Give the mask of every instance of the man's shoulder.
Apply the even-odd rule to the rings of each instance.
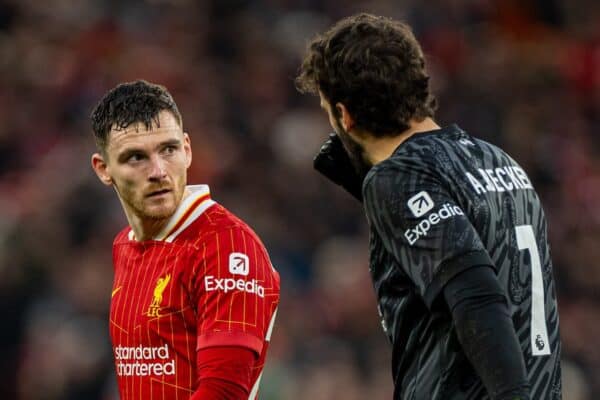
[[[202,220],[202,224],[197,228],[206,232],[218,232],[227,229],[249,231],[253,232],[247,223],[231,211],[224,206],[218,203],[209,209]]]
[[[431,147],[421,147],[420,151],[414,151],[408,148],[397,149],[391,156],[372,167],[367,174],[363,182],[363,195],[367,188],[376,189],[375,187],[385,187],[399,181],[405,182],[413,177],[417,177],[426,174],[435,173],[438,167],[436,163],[436,157]]]
[[[218,203],[216,203],[205,211],[203,215],[184,232],[182,231],[181,240],[189,242],[196,245],[209,242],[215,240],[216,236],[225,232],[229,232],[233,235],[240,233],[245,233],[254,240],[261,242],[258,236],[254,231],[247,223],[225,207]]]
[[[400,180],[404,183],[424,179],[429,176],[444,181],[449,176],[471,165],[477,165],[479,161],[490,157],[488,153],[492,153],[492,158],[510,157],[500,148],[482,140],[471,136],[455,124],[437,130],[415,134],[400,144],[388,158],[377,164],[369,171],[364,180],[363,189],[375,181],[382,185],[390,179]]]
[[[128,225],[127,225],[119,232],[117,234],[114,238],[113,242],[113,246],[117,246],[117,245],[129,242],[130,240],[129,236],[131,231],[132,231],[130,226]]]
[[[185,247],[194,253],[203,257],[212,254],[218,257],[231,257],[241,254],[245,258],[262,265],[261,270],[268,271],[273,274],[277,275],[271,264],[269,253],[259,236],[247,223],[220,204],[215,203],[202,217],[186,230],[185,235],[175,243]]]
[[[417,134],[410,137],[396,148],[388,158],[375,165],[367,176],[391,171],[409,173],[424,168],[435,168],[437,164],[436,155],[439,151],[439,146],[448,141],[447,137],[449,133],[444,131],[438,134],[426,132]]]

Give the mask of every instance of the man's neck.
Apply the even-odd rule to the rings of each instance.
[[[410,120],[410,128],[397,136],[387,136],[379,138],[370,135],[364,140],[362,144],[368,157],[370,162],[375,165],[390,157],[392,154],[402,143],[415,134],[432,130],[441,129],[433,119],[428,117],[421,121]]]
[[[143,241],[150,240],[156,237],[162,230],[166,225],[170,218],[158,219],[143,219],[135,215],[130,216],[126,213],[127,218],[135,237],[136,241]]]

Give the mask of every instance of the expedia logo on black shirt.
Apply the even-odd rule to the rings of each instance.
[[[411,197],[408,201],[407,205],[415,217],[420,217],[424,215],[434,207],[434,203],[429,194],[425,191],[422,191]]]
[[[446,203],[436,212],[431,213],[428,218],[424,219],[417,225],[414,228],[405,230],[405,236],[411,246],[420,238],[426,236],[431,227],[437,224],[441,221],[457,215],[464,215],[463,211],[457,206]]]

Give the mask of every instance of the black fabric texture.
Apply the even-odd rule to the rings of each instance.
[[[458,338],[467,357],[484,384],[492,400],[530,400],[530,388],[527,378],[524,360],[502,289],[491,266],[480,266],[465,270],[450,280],[443,290],[445,299],[454,320]]]

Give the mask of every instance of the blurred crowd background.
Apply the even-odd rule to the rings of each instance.
[[[292,83],[308,39],[340,18],[363,10],[410,22],[425,50],[440,106],[436,119],[444,125],[455,122],[470,133],[504,147],[525,167],[542,197],[548,217],[560,310],[565,400],[600,399],[600,123],[600,3],[596,0],[375,0],[371,1],[303,0],[145,0],[0,0],[0,389],[0,399],[47,400],[117,400],[107,321],[112,278],[111,247],[113,235],[127,223],[114,192],[97,181],[88,163],[94,148],[88,114],[104,92],[118,83],[141,78],[168,86],[183,113],[184,128],[192,138],[194,159],[189,182],[210,184],[213,197],[247,221],[264,241],[282,278],[282,301],[261,388],[263,400],[391,399],[392,386],[388,345],[380,326],[368,270],[367,226],[360,204],[311,170],[312,157],[331,128],[315,97],[298,95]]]

